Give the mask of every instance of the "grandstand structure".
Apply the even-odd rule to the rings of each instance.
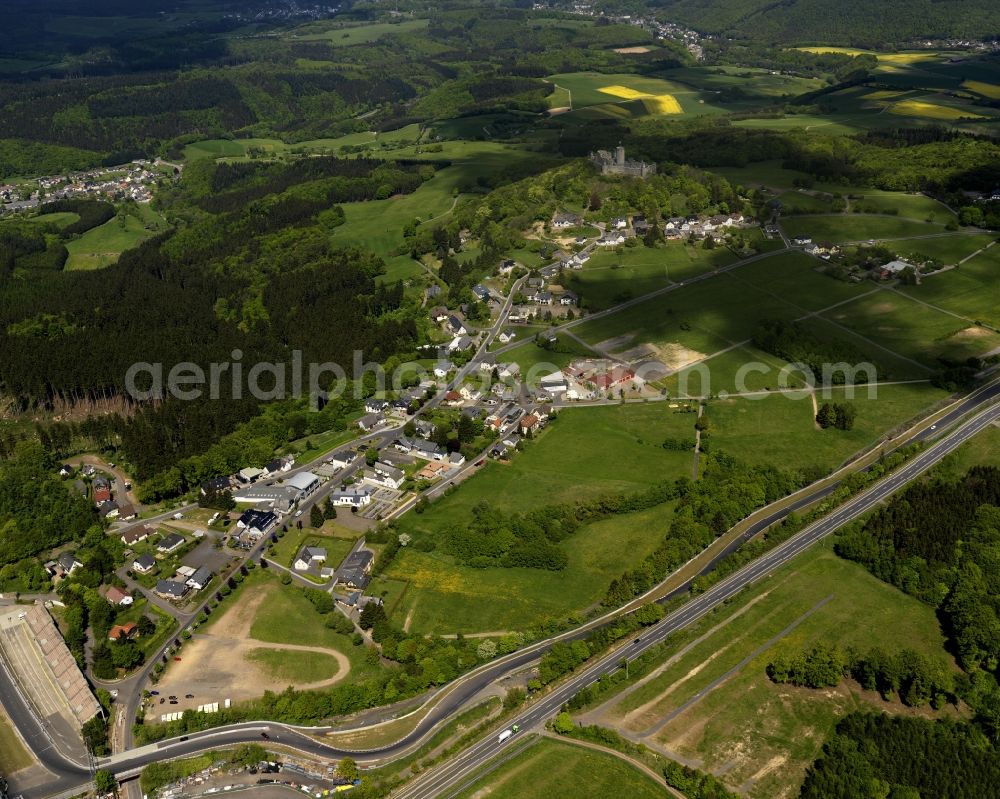
[[[38,716],[48,723],[50,731],[63,738],[73,735],[79,742],[79,731],[83,724],[102,711],[100,706],[47,610],[41,605],[16,605],[0,607],[0,659]]]

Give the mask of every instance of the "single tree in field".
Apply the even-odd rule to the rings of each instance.
[[[310,514],[310,525],[315,528],[321,527],[324,521],[323,513],[318,504],[314,504],[311,509]]]

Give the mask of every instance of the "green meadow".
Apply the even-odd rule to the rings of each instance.
[[[887,215],[851,214],[789,216],[782,218],[781,225],[788,236],[809,236],[815,241],[838,243],[902,239],[944,232],[944,213],[939,223],[922,221]]]
[[[539,739],[491,773],[458,794],[458,799],[480,799],[487,796],[497,799],[557,799],[580,796],[626,796],[630,799],[657,799],[666,795],[665,788],[637,769],[614,755],[592,750],[557,740]]]
[[[143,204],[135,206],[136,214],[118,215],[102,225],[91,229],[66,244],[69,255],[65,268],[69,270],[86,270],[97,269],[111,265],[117,261],[122,252],[136,246],[146,239],[165,229],[167,225],[164,219],[147,205]]]
[[[911,648],[954,670],[955,666],[945,650],[942,632],[931,608],[873,577],[861,567],[838,558],[825,543],[802,555],[742,595],[739,602],[711,613],[684,637],[694,644],[625,694],[607,704],[604,723],[647,738],[649,745],[664,747],[685,761],[718,775],[729,788],[753,799],[795,795],[805,772],[840,718],[854,709],[911,713],[896,702],[891,704],[849,682],[821,691],[774,684],[766,677],[765,666],[780,654],[792,654],[819,643],[864,651],[876,645],[891,652]],[[666,716],[694,698],[695,702],[662,726]],[[946,708],[939,715],[955,716],[953,708]],[[736,672],[720,683],[716,682],[734,668]]]
[[[959,267],[924,278],[919,286],[905,286],[900,289],[908,296],[970,319],[1000,328],[1000,246],[993,246],[969,259]]]
[[[760,397],[710,400],[705,412],[709,422],[709,447],[735,456],[745,461],[758,464],[779,464],[785,468],[833,470],[857,452],[872,445],[888,432],[946,396],[946,392],[932,387],[928,382],[899,385],[859,386],[853,389],[838,388],[817,392],[816,403],[849,401],[858,413],[852,430],[820,429],[815,423],[814,404],[805,392],[776,393]]]

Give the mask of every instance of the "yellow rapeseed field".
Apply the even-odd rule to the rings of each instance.
[[[966,80],[960,85],[964,88],[990,99],[1000,99],[1000,85],[992,84],[984,82],[971,80]]]
[[[653,114],[682,114],[683,110],[675,97],[671,94],[654,95],[636,90],[625,86],[613,85],[599,88],[598,91],[616,97],[627,100],[642,100],[647,109]]]
[[[900,96],[906,92],[901,91],[885,90],[878,90],[862,96],[862,99],[869,100],[882,100],[891,99]]]
[[[880,63],[906,64],[935,58],[939,54],[933,51],[907,52],[897,52],[889,53],[853,48],[826,46],[810,46],[794,48],[802,51],[817,54],[840,54],[854,56],[865,54],[876,56]]]
[[[643,98],[651,96],[646,93],[625,86],[617,85],[600,87],[597,91],[616,97],[623,99],[631,100]]]
[[[889,110],[892,114],[946,120],[956,120],[962,118],[986,118],[981,115],[951,107],[939,105],[918,100],[904,100],[893,104]]]

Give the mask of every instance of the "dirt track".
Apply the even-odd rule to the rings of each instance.
[[[344,654],[336,650],[312,646],[266,642],[251,638],[250,631],[257,610],[271,592],[265,588],[232,607],[205,633],[196,633],[181,651],[182,660],[171,664],[157,688],[162,696],[175,695],[180,699],[177,705],[155,705],[151,712],[156,715],[183,710],[212,702],[222,703],[227,698],[237,702],[262,695],[265,690],[281,691],[290,684],[297,689],[314,689],[328,686],[343,680],[350,671],[350,662]],[[278,682],[268,670],[248,657],[252,651],[262,649],[292,651],[325,655],[336,659],[338,670],[331,678],[311,683]],[[189,692],[195,697],[189,700],[182,699]]]

